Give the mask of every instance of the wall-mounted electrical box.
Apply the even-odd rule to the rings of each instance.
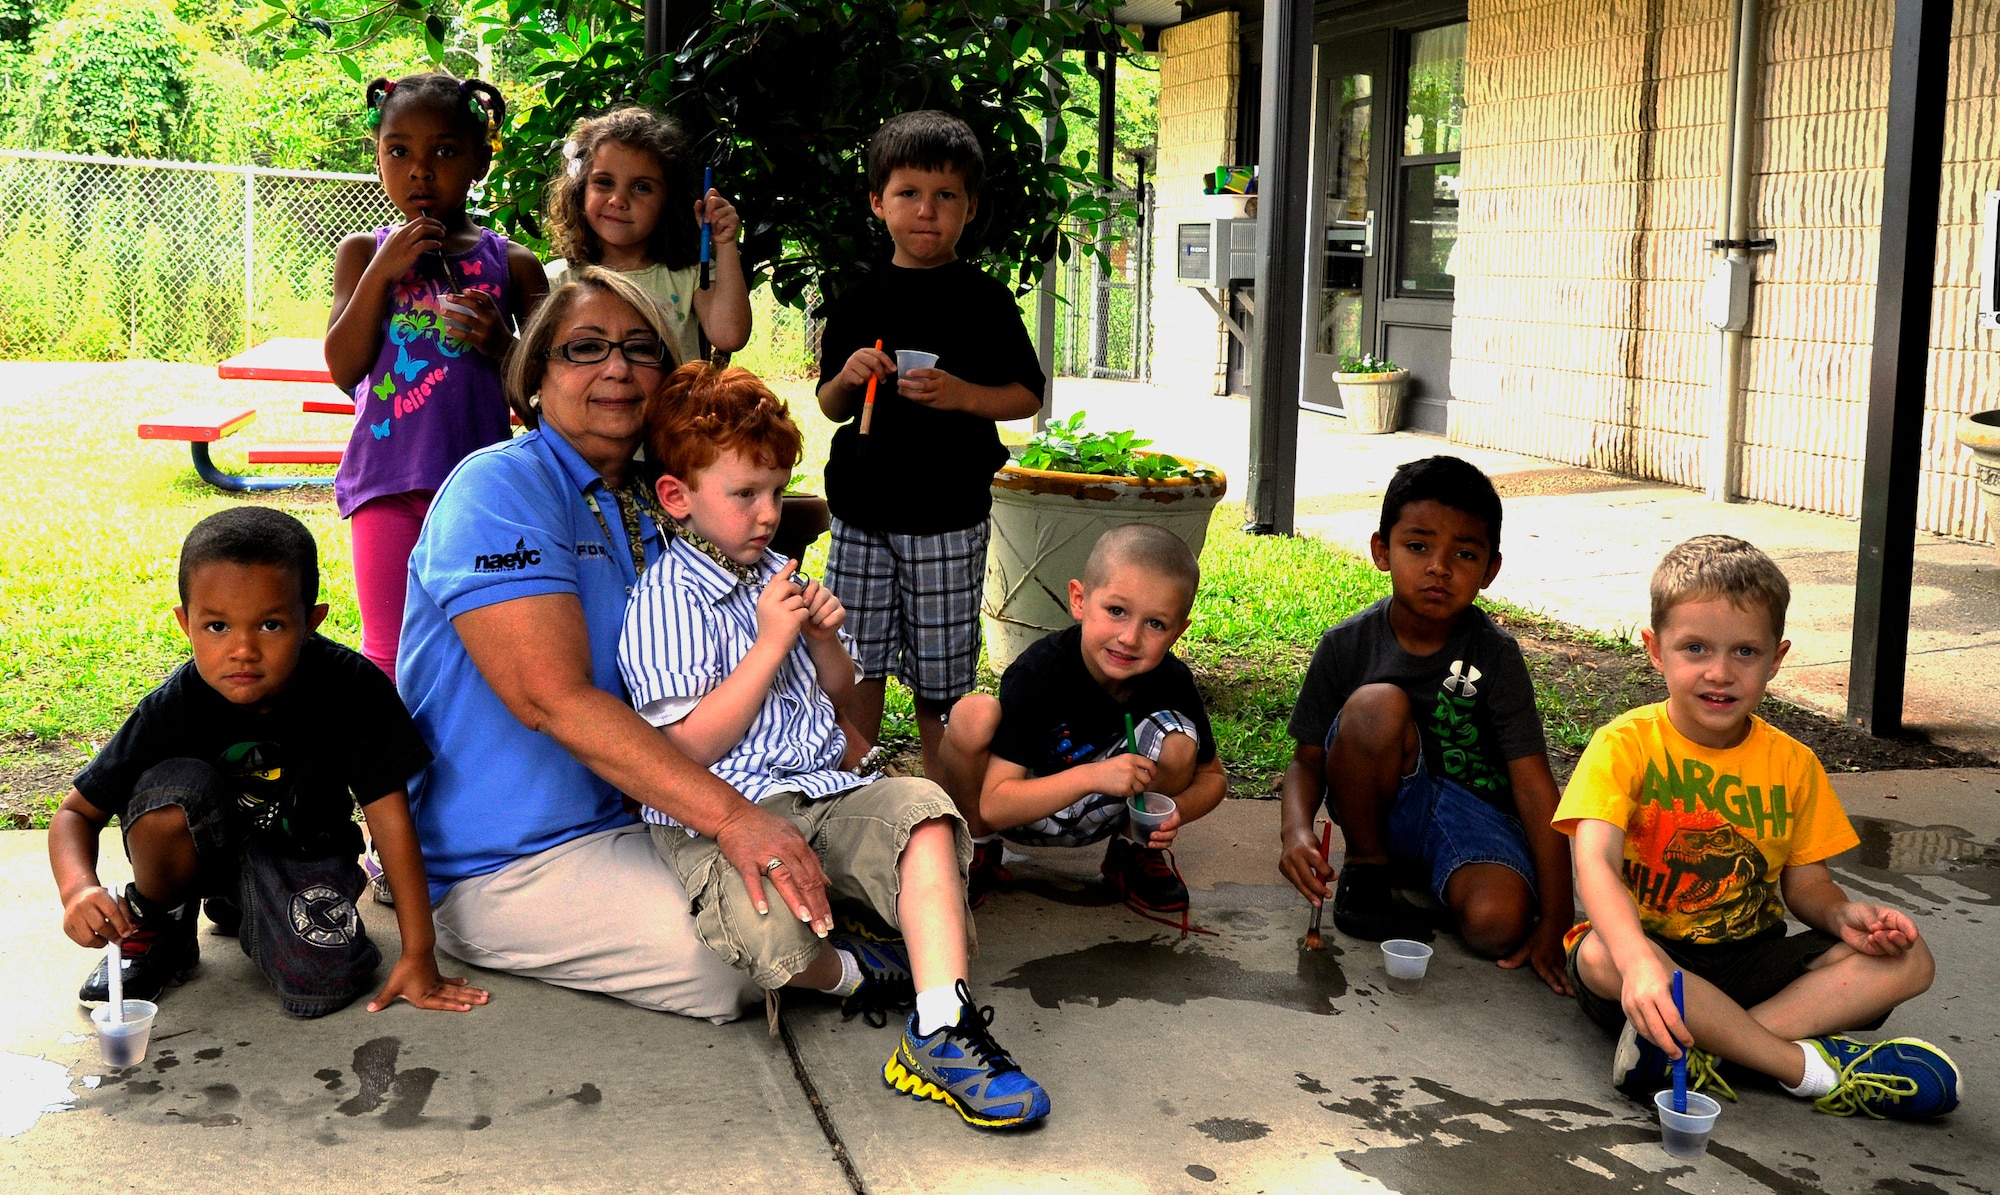
[[[2000,190],[1985,192],[1982,207],[1982,236],[1978,265],[1979,287],[1979,325],[1985,328],[2000,328]]]
[[[1247,218],[1219,218],[1177,224],[1175,278],[1176,284],[1221,291],[1234,282],[1249,281],[1255,277],[1256,220]]]

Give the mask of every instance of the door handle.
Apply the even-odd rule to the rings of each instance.
[[[1376,250],[1376,240],[1377,212],[1373,209],[1368,209],[1365,215],[1364,248],[1364,257],[1374,257]]]

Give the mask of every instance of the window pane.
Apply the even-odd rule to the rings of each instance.
[[[1331,98],[1337,107],[1326,122],[1328,132],[1327,159],[1330,165],[1322,248],[1321,281],[1316,322],[1315,352],[1335,356],[1361,353],[1362,281],[1365,218],[1367,213],[1373,76],[1353,73],[1333,80]]]
[[[1452,162],[1403,167],[1402,176],[1399,290],[1405,293],[1449,295],[1454,291],[1455,253],[1459,213],[1459,163]]]
[[[1467,24],[1460,23],[1411,35],[1403,153],[1408,156],[1456,153],[1461,151],[1464,102],[1464,65]]]

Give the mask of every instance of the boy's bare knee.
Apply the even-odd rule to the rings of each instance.
[[[177,805],[162,805],[136,818],[127,833],[128,839],[143,847],[162,845],[191,835],[185,809]]]
[[[1534,926],[1535,908],[1532,893],[1518,875],[1496,864],[1475,865],[1454,875],[1446,893],[1457,921],[1459,933],[1469,948],[1488,957],[1502,957],[1517,948]]]
[[[1921,994],[1931,987],[1935,978],[1935,960],[1926,942],[1920,939],[1899,960],[1899,976],[1902,980],[1902,994],[1897,998],[1899,1003]]]
[[[1407,734],[1412,728],[1410,702],[1407,694],[1399,686],[1384,683],[1360,686],[1342,706],[1336,744],[1372,751],[1387,750],[1402,752]]]
[[[952,707],[950,720],[946,727],[944,741],[949,749],[970,755],[984,753],[989,747],[999,725],[1000,707],[998,699],[988,694],[976,693],[962,698]]]

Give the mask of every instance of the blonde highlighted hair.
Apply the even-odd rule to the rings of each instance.
[[[503,386],[509,405],[529,430],[540,426],[539,392],[556,336],[572,308],[581,297],[590,292],[607,292],[628,304],[665,345],[674,367],[680,364],[680,347],[656,301],[636,283],[615,271],[598,266],[584,266],[546,297],[521,332],[520,339],[507,359]]]
[[[1741,608],[1763,607],[1770,618],[1775,639],[1782,640],[1791,591],[1785,575],[1769,556],[1745,540],[1727,535],[1714,534],[1695,537],[1672,548],[1657,566],[1650,584],[1650,614],[1652,630],[1658,632],[1675,605],[1724,597]]]

